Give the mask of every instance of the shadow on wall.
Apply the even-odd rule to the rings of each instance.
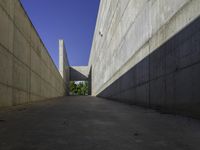
[[[200,17],[186,27],[147,57],[145,58],[103,91],[98,96],[131,104],[136,104],[153,108],[168,112],[179,113],[186,115],[200,118],[200,60]]]
[[[80,72],[71,67],[70,68],[70,81],[81,81],[88,80],[88,77]]]

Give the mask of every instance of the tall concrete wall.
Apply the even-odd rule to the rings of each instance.
[[[66,89],[67,94],[66,92],[67,96],[69,93],[69,89],[70,73],[70,67],[68,59],[67,52],[65,45],[64,40],[59,40],[59,71],[62,77],[63,78],[66,85],[67,91]]]
[[[0,107],[6,106],[10,106],[25,103],[42,100],[48,98],[54,97],[61,96],[65,95],[66,91],[66,86],[64,81],[53,62],[51,58],[28,17],[21,4],[18,0],[0,0]]]
[[[166,108],[173,111],[180,110],[187,112],[194,113],[199,115],[199,100],[200,78],[200,63],[200,47],[199,28],[200,0],[101,0],[100,8],[93,42],[89,65],[92,67],[92,94],[128,103],[137,104],[159,108]]]

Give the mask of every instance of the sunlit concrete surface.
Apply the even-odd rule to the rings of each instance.
[[[200,95],[200,79],[199,81],[200,72],[200,0],[101,0],[91,52],[89,64],[92,68],[91,71],[92,91],[92,95],[110,99],[130,104],[143,105],[147,107],[164,109],[171,113],[179,113],[190,116],[200,118],[200,107],[199,103]]]
[[[200,150],[200,121],[183,117],[166,114],[161,114],[152,110],[124,104],[99,98],[91,97],[66,97],[30,104],[7,108],[0,111],[0,150]]]
[[[37,31],[33,25],[31,21],[23,7],[20,0],[0,0],[0,107],[10,106],[39,101],[50,98],[55,97],[62,96],[66,95],[67,91],[67,79],[67,75],[62,78],[47,49],[41,39]],[[65,62],[65,69],[67,74],[67,65]]]

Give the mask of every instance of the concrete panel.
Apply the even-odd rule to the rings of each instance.
[[[121,21],[123,28],[122,26],[122,31],[124,34],[124,36],[129,29],[132,24],[135,20],[135,19],[140,11],[143,6],[144,8],[144,4],[148,1],[146,0],[139,0],[141,1],[135,0],[130,0],[127,7],[126,8],[126,9],[123,16],[122,17]]]
[[[8,85],[12,85],[12,79],[13,71],[12,73],[13,65],[13,57],[7,50],[0,46],[0,65],[1,63],[0,68],[0,82]]]
[[[200,32],[196,32],[196,33],[192,38],[193,47],[192,52],[193,50],[192,54],[191,58],[192,56],[192,64],[195,63],[199,62],[200,58],[200,47],[199,49],[200,45],[200,41],[199,43],[200,39],[200,35],[199,37]],[[200,27],[199,28],[200,30]]]
[[[193,92],[192,83],[193,85],[192,78],[192,68],[188,68],[186,69],[185,69],[178,71],[176,75],[175,76],[176,83],[175,86],[175,95],[176,103],[177,107],[181,107],[188,104],[192,101],[193,96]]]
[[[125,75],[120,78],[119,83],[120,81],[119,87],[120,89],[118,90],[123,91],[127,90],[127,88],[131,87],[131,81],[133,81],[129,79],[133,78],[131,73],[126,73]]]
[[[150,68],[149,70],[150,66],[149,63],[150,59],[148,56],[147,58],[143,60],[139,63],[138,64],[137,66],[136,64],[136,68],[135,70],[136,74],[135,79],[136,77],[136,84],[139,85],[149,81],[149,74]]]
[[[175,49],[176,42],[173,40],[169,42],[169,44],[167,43],[165,47],[165,62],[166,60],[165,65],[165,73],[168,74],[176,71],[177,69],[178,58],[177,53]]]
[[[128,73],[132,74],[131,75],[131,79],[133,80],[129,80],[129,83],[130,87],[136,87],[137,83],[137,74],[136,70],[131,69],[131,71],[130,69]]]
[[[25,103],[27,103],[31,100],[29,100],[30,96],[29,98],[29,93],[28,92],[17,89],[13,89],[13,101],[12,105],[17,105]]]
[[[193,99],[193,103],[199,104],[200,103],[199,99],[200,95],[199,88],[200,90],[200,79],[199,81],[200,73],[200,64],[198,64],[193,67],[192,68],[192,87],[193,91],[192,93]]]
[[[17,28],[15,28],[14,39],[14,55],[19,59],[25,64],[29,66],[30,66],[30,46],[29,44],[20,32],[19,32]]]
[[[38,74],[41,74],[41,65],[42,61],[41,63],[41,58],[35,51],[35,49],[34,51],[32,47],[31,50],[31,70],[32,70]]]
[[[29,92],[30,90],[30,72],[29,68],[22,63],[20,62],[16,59],[14,59],[13,64],[14,64],[13,73],[14,73],[13,76],[13,86],[22,90]]]
[[[50,82],[49,82],[51,86],[51,87],[56,88],[57,84],[57,80],[55,76],[54,78],[53,75]]]
[[[41,67],[41,74],[40,75],[42,79],[47,81],[47,79],[49,79],[50,74],[49,73],[50,73],[49,70],[46,65],[44,64],[44,62],[41,62],[40,67]],[[49,80],[48,81],[49,81]]]
[[[30,101],[32,102],[44,100],[45,99],[41,97],[33,94],[31,94],[30,97]]]
[[[165,74],[165,50],[162,46],[161,48],[160,46],[159,51],[156,51],[151,54],[153,55],[150,55],[150,78],[151,80],[159,77]]]
[[[150,6],[150,1],[149,3],[147,2],[144,7],[142,11],[139,13],[137,17],[126,36],[127,47],[129,47],[126,49],[130,51],[130,54],[128,58],[126,59],[128,59],[133,55],[137,52],[136,51],[140,49],[149,39],[152,33],[149,14]],[[138,38],[139,37],[141,38]]]
[[[148,106],[149,104],[149,83],[145,84],[143,84],[136,87],[136,95],[135,100],[136,102],[135,103],[139,105],[141,105]]]
[[[184,40],[182,44],[179,45],[176,49],[177,54],[179,62],[178,60],[177,65],[178,68],[182,68],[187,67],[195,63],[198,63],[200,59],[199,55],[200,57],[199,42],[200,38],[199,34],[200,32],[195,32],[197,33],[193,33],[195,34],[189,37],[185,40]],[[196,27],[198,26],[193,26]],[[200,30],[200,27],[199,28]]]
[[[13,48],[13,32],[14,28],[12,22],[9,18],[5,11],[0,7],[0,21],[1,19],[0,28],[0,44],[4,46],[6,48],[12,52]]]
[[[41,81],[41,96],[47,98],[49,98],[49,96],[48,89],[49,91],[48,86],[49,86],[46,81],[42,80]]]
[[[159,109],[165,105],[165,93],[166,89],[164,88],[166,88],[165,79],[166,78],[162,77],[151,81],[150,84],[150,106],[154,108]]]
[[[31,35],[31,24],[28,17],[27,17],[25,12],[23,8],[22,10],[22,7],[21,2],[20,4],[17,0],[15,3],[15,7],[13,8],[15,8],[14,15],[15,19],[14,17],[14,21],[18,29],[23,35],[27,41],[30,41]]]
[[[127,89],[127,90],[122,92],[121,95],[121,102],[122,102],[130,104],[136,104],[136,89],[134,88],[129,88],[131,89]]]
[[[17,0],[0,0],[0,8],[1,6],[12,19],[13,19],[14,15],[14,3],[13,2]]]
[[[170,73],[167,77],[166,75],[165,81],[166,79],[166,84],[165,89],[166,87],[165,94],[165,101],[164,108],[168,108],[166,109],[171,112],[175,110],[175,105],[176,101],[174,100],[176,100],[175,96],[176,98],[175,94],[176,90],[175,85],[176,84],[175,75],[173,72],[171,75]]]
[[[151,1],[152,4],[150,12],[151,19],[152,29],[153,34],[157,32],[163,24],[166,24],[169,20],[172,17],[176,14],[177,10],[179,10],[190,0],[175,0],[177,1],[171,0],[163,1],[157,0],[153,0],[155,1]]]
[[[12,88],[5,85],[4,84],[0,84],[0,107],[12,106],[12,98],[13,100],[12,93],[13,89]]]
[[[34,50],[40,55],[41,51],[40,46],[41,42],[40,44],[40,39],[39,39],[37,34],[35,30],[34,31],[34,27],[31,27],[30,32],[31,39],[30,43]]]
[[[37,95],[41,95],[41,80],[40,76],[39,76],[33,72],[31,72],[31,81],[30,92]]]

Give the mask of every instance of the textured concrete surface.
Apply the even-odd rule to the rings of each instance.
[[[197,18],[200,14],[200,5],[199,0],[166,0],[162,1],[158,0],[101,0],[94,38],[90,58],[89,66],[92,66],[92,94],[97,95],[103,91],[115,81],[133,67],[163,44],[169,39]]]
[[[200,13],[200,5],[199,0],[166,0],[162,1],[158,0],[101,0],[100,6],[90,59],[89,66],[92,66],[92,95],[99,96],[133,104],[138,104],[160,109],[165,109],[171,111],[179,111],[189,115],[195,115],[200,116],[199,106],[200,102],[199,88],[200,86],[200,79],[197,77],[200,76],[199,68],[200,38],[199,39],[200,23],[199,19]]]
[[[179,113],[183,113],[187,115],[194,116],[200,118],[200,100],[199,102],[200,96],[199,90],[200,88],[200,43],[200,17],[199,17],[185,28],[149,55],[128,71],[118,79],[102,92],[99,96],[105,97],[116,100],[132,104],[136,104],[143,105],[162,110],[167,111]]]
[[[0,111],[0,150],[67,150],[65,149],[73,150],[162,150],[199,150],[200,146],[199,140],[200,138],[200,122],[192,119],[176,116],[158,113],[152,110],[137,107],[93,97],[67,97],[46,101],[40,102],[29,105],[25,105],[8,108]]]
[[[0,0],[0,61],[0,107],[16,105],[44,99],[52,97],[62,96],[65,95],[66,90],[66,86],[63,79],[57,69],[48,52],[23,8],[19,0]]]

